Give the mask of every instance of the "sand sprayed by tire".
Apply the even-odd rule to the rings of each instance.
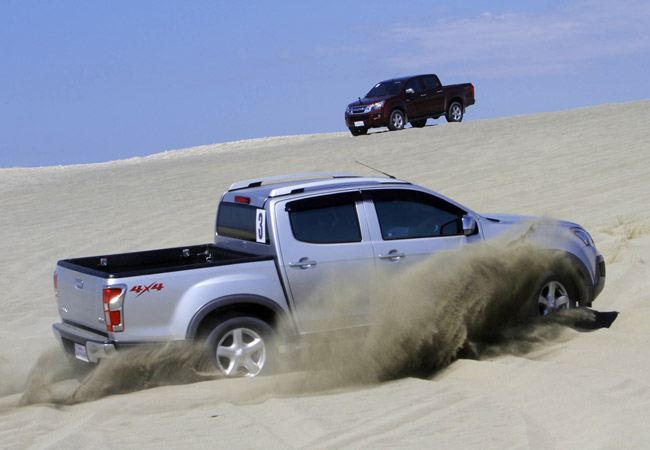
[[[559,264],[552,255],[521,241],[517,243],[493,243],[472,246],[461,252],[443,252],[404,272],[372,298],[373,325],[363,337],[340,333],[315,339],[302,352],[285,355],[283,370],[295,373],[279,375],[266,382],[250,381],[251,392],[242,392],[239,401],[249,401],[273,395],[296,395],[365,385],[408,376],[428,378],[460,357],[479,359],[505,353],[522,355],[539,345],[558,338],[572,325],[594,321],[593,312],[581,309],[559,312],[542,320],[529,318],[535,304],[531,294],[550,265],[569,272],[570,266]],[[215,378],[214,374],[206,373],[198,346],[168,346],[119,352],[117,357],[103,361],[92,370],[78,370],[79,364],[71,364],[59,348],[51,348],[44,352],[30,373],[20,405],[38,403],[71,404],[93,400],[109,395],[122,394],[164,385],[184,384]],[[334,301],[333,308],[344,308],[347,300],[345,294]],[[264,396],[259,390],[263,386]]]

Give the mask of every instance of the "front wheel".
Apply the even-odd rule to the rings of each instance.
[[[388,129],[392,131],[397,130],[403,129],[406,123],[406,119],[404,113],[400,110],[393,110],[389,117],[388,125]]]
[[[464,111],[462,105],[458,102],[452,102],[448,109],[446,114],[446,118],[448,122],[461,122],[463,118]]]
[[[270,325],[263,321],[252,317],[242,316],[228,319],[218,324],[209,335],[205,343],[205,351],[219,372],[228,377],[253,377],[270,373],[277,356],[275,349],[275,334]]]
[[[557,311],[566,309],[575,308],[577,304],[575,291],[570,283],[566,278],[549,271],[542,279],[536,291],[536,299],[539,315],[545,316]]]

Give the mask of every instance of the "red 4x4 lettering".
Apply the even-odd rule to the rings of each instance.
[[[135,292],[139,294],[136,297],[136,298],[145,293],[154,290],[161,291],[164,287],[163,283],[162,283],[155,282],[147,286],[140,285],[134,286],[131,288],[130,292]]]

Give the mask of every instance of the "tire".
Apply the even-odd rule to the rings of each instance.
[[[349,128],[350,131],[353,136],[366,135],[368,130],[367,128],[363,127],[359,128]]]
[[[391,112],[389,117],[388,126],[387,124],[388,129],[392,131],[397,130],[403,129],[406,123],[406,118],[404,114],[401,110],[396,109]]]
[[[256,318],[245,316],[237,316],[225,320],[217,325],[208,336],[204,346],[204,350],[218,371],[226,377],[253,377],[272,373],[272,367],[277,361],[277,353],[275,345],[275,333],[269,324]]]
[[[447,122],[461,122],[463,118],[464,112],[462,105],[459,102],[455,101],[450,104],[450,105],[446,114],[446,118]]]
[[[553,272],[547,272],[542,278],[535,292],[534,301],[537,307],[536,312],[541,316],[545,316],[557,311],[565,309],[575,308],[577,304],[576,290],[574,288],[568,277],[562,276]]]
[[[424,127],[426,125],[427,119],[421,119],[423,120],[418,120],[412,121],[410,122],[413,127],[420,128]]]

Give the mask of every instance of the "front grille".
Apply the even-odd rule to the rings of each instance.
[[[367,106],[363,105],[365,106],[357,106],[350,108],[350,114],[362,114],[366,112],[366,110]]]

